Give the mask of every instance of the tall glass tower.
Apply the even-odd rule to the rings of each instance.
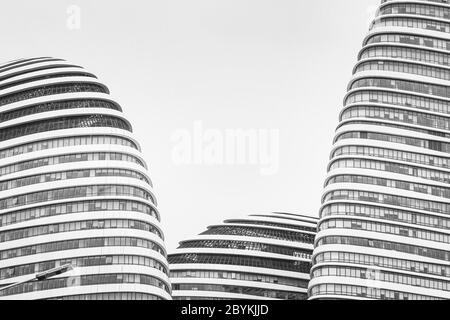
[[[383,0],[361,50],[348,89],[335,138],[326,180],[313,256],[312,279],[309,285],[310,299],[433,299],[450,298],[450,6],[448,0],[395,1]]]
[[[0,299],[171,299],[165,247],[154,192],[138,143],[132,133],[132,127],[123,114],[120,106],[109,94],[109,89],[93,75],[80,67],[59,59],[49,58],[20,59],[0,66]],[[69,264],[74,270],[46,279],[36,279],[35,275]]]
[[[285,213],[271,213],[269,214],[254,214],[247,217],[227,220],[222,224],[210,226],[207,230],[194,238],[181,242],[179,247],[173,254],[169,255],[170,271],[174,299],[180,300],[219,299],[283,299],[302,300],[307,298],[307,289],[311,264],[311,257],[317,222],[317,218]]]

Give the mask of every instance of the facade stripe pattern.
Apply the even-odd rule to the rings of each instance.
[[[336,134],[324,187],[308,293],[311,299],[382,299],[429,300],[450,298],[450,108],[450,5],[445,0],[429,0],[409,1],[383,0],[363,44],[348,89]]]
[[[125,118],[121,107],[110,94],[108,88],[93,74],[78,66],[60,59],[41,57],[13,61],[0,65],[0,299],[125,299],[150,300],[171,299],[168,262],[156,199],[147,167],[129,121]],[[72,265],[73,270],[45,280],[28,282],[34,275],[67,264]],[[23,281],[28,281],[5,290],[1,288]]]

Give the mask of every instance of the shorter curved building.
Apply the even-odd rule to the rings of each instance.
[[[311,217],[285,213],[271,213],[269,214],[255,214],[244,218],[227,220],[222,224],[210,226],[207,230],[194,238],[181,242],[173,254],[169,255],[170,274],[173,299],[178,300],[225,299],[287,299],[298,300],[307,299],[307,289],[310,276],[311,258],[318,219]]]

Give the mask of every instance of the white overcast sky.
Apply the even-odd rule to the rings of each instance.
[[[254,213],[281,211],[317,216],[333,137],[347,84],[364,36],[379,0],[138,0],[122,1],[100,0],[71,1],[59,0],[3,0],[0,14],[1,62],[24,57],[52,56],[66,59],[96,74],[110,89],[111,93],[121,104],[141,144],[155,187],[169,251],[174,249],[179,241],[203,231],[205,227],[228,218]],[[192,130],[194,121],[201,121],[205,129],[280,129],[280,168],[276,175],[262,176],[258,166],[176,166],[172,160],[173,143],[170,136],[179,129]],[[72,30],[67,27],[67,9],[71,4],[81,8],[81,29]]]

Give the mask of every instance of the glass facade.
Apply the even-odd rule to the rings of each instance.
[[[358,58],[344,103],[331,155],[320,212],[308,292],[310,299],[389,299],[422,300],[450,299],[450,252],[447,247],[450,242],[450,115],[450,6],[447,1],[438,0],[405,1],[383,0]]]
[[[122,114],[122,108],[110,98],[108,89],[92,74],[63,60],[50,58],[36,58],[17,61],[0,66],[0,160],[0,299],[117,300],[159,300],[172,298],[167,257],[157,204],[150,178],[138,144],[132,133],[132,127]],[[72,269],[57,276],[36,280],[36,274],[69,264]],[[35,71],[39,71],[39,76],[33,76]],[[15,68],[22,68],[14,73]]]
[[[243,219],[230,219],[219,225],[210,226],[207,231],[203,232],[194,239],[183,241],[173,254],[169,255],[170,273],[174,299],[181,300],[210,299],[282,299],[303,300],[307,298],[307,289],[311,264],[311,256],[316,228],[317,218],[284,213],[272,213],[268,214],[251,215]]]

